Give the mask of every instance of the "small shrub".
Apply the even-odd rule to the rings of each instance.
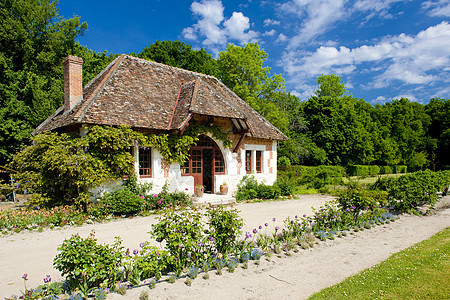
[[[209,228],[208,234],[213,238],[213,242],[217,251],[222,254],[226,254],[235,249],[236,245],[237,238],[243,233],[239,228],[244,224],[243,219],[239,215],[237,210],[233,209],[227,210],[222,206],[215,207],[208,208],[206,214],[209,218],[208,224]]]
[[[274,185],[276,185],[280,190],[281,197],[282,196],[289,196],[293,194],[293,188],[291,184],[287,181],[283,181],[277,180]]]
[[[64,239],[63,244],[58,247],[60,252],[55,258],[53,264],[55,268],[61,272],[62,276],[66,276],[66,278],[69,283],[69,290],[74,290],[77,288],[84,289],[85,294],[87,292],[86,288],[96,287],[105,282],[110,286],[115,283],[117,275],[119,271],[119,266],[122,260],[121,245],[121,241],[117,239],[113,245],[99,245],[93,234],[86,238],[81,238],[78,234],[72,236],[68,239]]]
[[[145,195],[150,191],[152,187],[152,183],[142,183],[137,180],[137,176],[133,175],[122,181],[124,182],[121,184],[127,189],[132,192],[136,195],[140,196]]]
[[[199,270],[199,268],[195,266],[191,266],[193,267],[190,267],[189,272],[187,274],[188,277],[192,279],[194,279],[198,276]]]
[[[141,211],[143,203],[143,199],[139,196],[135,195],[134,193],[127,189],[121,189],[116,191],[115,191],[104,196],[101,201],[103,201],[108,207],[109,212],[116,215],[130,215],[135,214]]]
[[[389,166],[380,166],[380,174],[393,174],[393,171],[391,167]]]
[[[351,165],[347,166],[347,171],[348,175],[353,176],[368,176],[370,175],[370,171],[369,166],[365,165]]]

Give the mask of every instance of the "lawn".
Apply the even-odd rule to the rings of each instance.
[[[348,278],[342,282],[313,295],[308,299],[449,299],[450,295],[450,263],[449,259],[450,251],[450,227],[430,238],[400,252],[393,255],[387,260],[356,275]]]
[[[400,174],[385,174],[368,177],[360,176],[352,176],[348,178],[347,177],[343,177],[343,182],[346,183],[350,182],[351,181],[355,181],[361,184],[367,185],[375,183],[379,177],[399,177],[410,173],[402,173]]]

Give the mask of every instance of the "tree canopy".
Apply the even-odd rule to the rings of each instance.
[[[290,139],[279,144],[278,155],[283,163],[315,165],[320,164],[374,164],[385,165],[406,164],[412,170],[430,167],[435,169],[450,168],[450,104],[448,99],[434,98],[425,105],[402,98],[382,104],[374,105],[350,95],[340,77],[334,74],[318,76],[318,88],[310,98],[303,101],[285,90],[285,81],[280,75],[272,74],[266,63],[268,55],[257,43],[249,43],[242,47],[231,44],[214,59],[205,49],[194,50],[191,46],[180,41],[157,41],[132,55],[196,72],[216,76],[235,93],[287,135]],[[62,60],[69,54],[83,57],[83,85],[87,83],[118,55],[106,52],[95,52],[77,43],[76,39],[85,34],[88,25],[77,16],[69,19],[62,19],[58,14],[57,1],[45,0],[0,0],[0,165],[6,164],[29,139],[31,131],[57,109],[64,101]]]

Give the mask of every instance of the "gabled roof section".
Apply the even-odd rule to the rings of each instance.
[[[194,114],[222,117],[239,120],[248,124],[253,137],[280,140],[287,140],[286,136],[266,120],[216,78],[211,76],[197,73],[125,55],[121,55],[112,62],[88,84],[84,87],[83,96],[78,99],[72,109],[68,111],[62,106],[46,120],[36,128],[33,134],[78,124],[125,125],[135,128],[141,128],[157,130],[170,130],[182,128]]]

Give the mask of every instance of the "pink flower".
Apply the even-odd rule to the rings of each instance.
[[[158,201],[159,206],[160,205],[162,201],[160,201],[162,200]]]
[[[163,201],[165,199],[161,198],[160,201]]]
[[[186,191],[188,191],[188,188],[185,188]]]
[[[141,198],[144,199],[145,199],[145,196],[142,195]]]
[[[155,198],[159,196],[156,194],[154,194],[153,197],[155,197]]]

